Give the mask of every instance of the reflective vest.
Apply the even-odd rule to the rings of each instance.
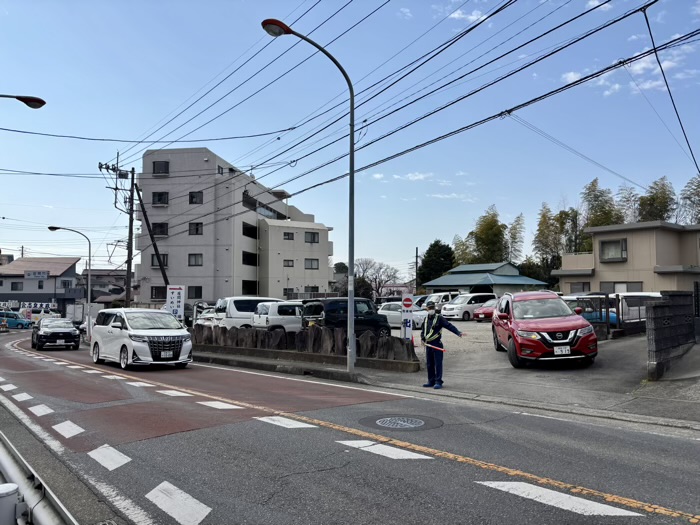
[[[441,334],[441,330],[439,329],[436,330],[436,326],[438,323],[439,314],[436,313],[433,317],[432,323],[430,315],[426,317],[423,329],[423,339],[427,342],[431,342],[439,338]]]

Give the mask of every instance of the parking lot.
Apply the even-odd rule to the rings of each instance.
[[[451,323],[461,331],[467,335],[461,339],[447,330],[443,330],[442,339],[447,352],[474,353],[492,352],[495,354],[491,332],[491,321],[479,323],[472,321],[465,321],[457,320]],[[420,344],[420,332],[416,329],[413,333],[417,353],[422,352],[424,357],[424,352],[422,347],[419,348]],[[391,335],[399,336],[401,332],[397,329],[393,329]]]

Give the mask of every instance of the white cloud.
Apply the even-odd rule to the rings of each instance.
[[[647,35],[643,34],[634,34],[627,38],[628,41],[634,41],[647,38]]]
[[[471,13],[467,13],[459,9],[449,15],[449,18],[460,20],[465,20],[470,23],[476,22],[485,18],[481,11],[477,10],[473,10]]]
[[[532,77],[533,79],[537,79],[538,78],[538,74],[536,73],[532,73]]]
[[[411,19],[413,16],[409,8],[400,8],[398,13],[397,14],[400,18],[407,19]]]
[[[400,198],[401,201],[408,202],[412,202],[417,200],[418,199],[414,197],[412,198]]]
[[[582,77],[581,73],[571,71],[571,72],[564,73],[561,77],[562,81],[569,83],[574,82],[578,80]]]
[[[610,85],[610,87],[602,94],[606,97],[611,95],[617,92],[621,89],[621,85],[617,83]]]
[[[694,15],[700,16],[700,0],[696,0],[695,4],[693,5],[691,9],[691,13]]]
[[[382,200],[383,199],[387,199],[387,196],[385,195],[381,195]]]
[[[653,80],[649,79],[644,81],[636,83],[630,83],[630,88],[635,94],[641,90],[665,90],[665,82],[661,79]]]
[[[384,174],[378,173],[376,173],[372,175],[372,178],[376,180],[380,180],[384,178]]]
[[[590,9],[602,4],[601,0],[588,0],[587,4],[586,5],[586,9]],[[606,11],[612,9],[612,3],[608,3],[604,5],[603,5],[598,9],[601,11]]]
[[[696,69],[686,69],[679,73],[676,73],[673,77],[674,79],[683,80],[694,78],[700,74],[700,70]]]
[[[393,175],[393,178],[398,180],[417,181],[421,181],[430,180],[434,174],[430,173],[423,173],[416,172],[403,175]]]
[[[442,181],[438,181],[438,185],[441,186],[445,187],[452,186],[452,184],[450,181],[444,180],[440,180]]]
[[[457,177],[464,177],[470,175],[466,172],[462,171],[458,171],[455,175]]]
[[[440,199],[463,199],[467,196],[463,194],[449,193],[451,194],[427,194],[428,198],[429,197]]]
[[[657,15],[653,18],[654,22],[661,24],[663,24],[666,15],[666,11],[664,10],[660,11],[659,11]]]
[[[627,69],[634,75],[640,75],[644,74],[648,72],[654,72],[658,70],[658,66],[653,55],[649,55],[632,63],[627,66]]]

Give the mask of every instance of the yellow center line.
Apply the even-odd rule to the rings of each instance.
[[[246,408],[284,417],[298,421],[337,431],[435,457],[473,466],[486,470],[497,472],[511,476],[521,478],[540,485],[553,487],[560,490],[568,491],[574,494],[592,497],[630,508],[656,514],[683,519],[692,524],[700,524],[700,513],[696,514],[680,511],[657,505],[560,481],[519,470],[440,450],[412,443],[350,427],[298,414],[278,410],[268,407],[205,393],[198,391],[155,381],[146,381],[160,387],[184,392],[193,395],[233,404]],[[138,381],[145,381],[142,377],[119,373],[121,377]],[[63,359],[65,361],[104,372],[103,369]]]

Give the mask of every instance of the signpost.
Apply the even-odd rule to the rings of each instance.
[[[412,339],[413,311],[413,300],[411,295],[407,293],[403,293],[402,295],[401,336],[403,339],[410,340]]]
[[[178,285],[168,285],[166,297],[165,309],[174,315],[179,321],[184,322],[184,293],[185,287]]]

